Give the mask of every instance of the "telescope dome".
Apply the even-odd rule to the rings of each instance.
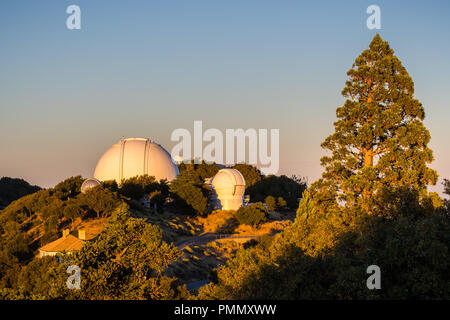
[[[98,180],[93,178],[88,178],[82,183],[81,188],[81,192],[84,193],[89,189],[97,186],[101,184],[102,183]]]
[[[94,177],[101,181],[114,180],[119,184],[124,180],[135,176],[144,175],[154,176],[157,181],[165,179],[169,182],[176,178],[179,173],[178,167],[174,162],[170,154],[160,145],[146,138],[128,138],[120,141],[107,150],[99,160],[95,169]]]
[[[216,208],[224,210],[237,210],[242,206],[244,193],[245,193],[245,180],[242,174],[238,170],[234,169],[227,168],[219,170],[217,174],[212,178],[211,184],[213,191],[213,200],[216,200]]]

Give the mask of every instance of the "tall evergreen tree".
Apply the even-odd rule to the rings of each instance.
[[[402,197],[414,195],[418,202],[427,196],[426,185],[437,183],[437,173],[426,166],[433,160],[432,152],[427,145],[430,140],[430,134],[423,124],[424,110],[422,105],[414,96],[414,83],[399,59],[394,54],[388,43],[377,34],[373,39],[368,48],[357,57],[352,67],[347,73],[349,77],[341,94],[346,98],[345,104],[337,109],[336,114],[338,119],[334,124],[336,131],[321,144],[323,148],[331,151],[331,156],[325,156],[320,160],[325,170],[320,179],[311,186],[314,201],[327,210],[341,206],[349,208],[361,208],[370,214],[392,212],[393,207],[401,208]]]

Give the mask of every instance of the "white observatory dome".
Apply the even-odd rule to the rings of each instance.
[[[118,183],[125,179],[140,175],[146,175],[153,176],[158,180],[165,179],[169,182],[176,178],[179,173],[178,167],[174,162],[170,154],[160,145],[145,138],[130,138],[124,139],[113,145],[110,149],[105,152],[98,162],[95,170],[94,177],[101,181],[114,180]]]
[[[242,206],[245,189],[245,180],[242,174],[238,170],[226,168],[219,170],[217,174],[213,177],[211,181],[211,185],[213,189],[213,200],[217,200],[216,205],[217,209],[228,210],[238,210]]]
[[[81,192],[84,193],[89,189],[97,186],[101,184],[102,183],[98,180],[93,178],[88,178],[82,183],[81,188]]]

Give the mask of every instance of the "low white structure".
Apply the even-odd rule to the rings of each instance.
[[[162,146],[146,138],[129,138],[121,140],[105,152],[98,162],[95,170],[94,177],[101,181],[114,180],[119,184],[124,180],[135,176],[144,175],[154,176],[158,180],[165,179],[169,182],[176,178],[179,173],[178,168],[171,156]]]
[[[242,206],[245,189],[245,180],[242,174],[238,170],[234,169],[227,168],[219,170],[217,174],[208,182],[212,189],[212,197],[211,201],[215,209],[228,210],[238,210]]]
[[[94,178],[87,178],[83,183],[81,187],[81,192],[84,193],[89,189],[97,186],[101,184],[102,183],[98,180]]]
[[[86,233],[83,229],[78,231],[78,238],[70,234],[68,229],[64,229],[62,237],[56,240],[45,245],[39,249],[39,257],[54,256],[59,253],[65,251],[69,253],[75,251],[77,251],[81,249],[85,243],[86,239]]]

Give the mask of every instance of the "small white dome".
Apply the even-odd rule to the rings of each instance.
[[[81,188],[81,192],[84,193],[89,189],[97,186],[101,184],[102,183],[98,180],[94,178],[87,178],[82,184]]]
[[[160,145],[145,138],[129,138],[124,139],[113,145],[110,149],[105,152],[98,162],[95,170],[94,177],[101,181],[114,180],[120,184],[122,180],[141,175],[146,175],[153,176],[158,180],[165,179],[171,182],[179,173],[178,167],[174,162],[170,154]]]
[[[242,174],[238,170],[226,168],[219,170],[217,174],[212,178],[211,185],[213,189],[213,200],[217,200],[216,208],[224,210],[236,210],[242,206],[244,193],[245,193],[245,180]]]

